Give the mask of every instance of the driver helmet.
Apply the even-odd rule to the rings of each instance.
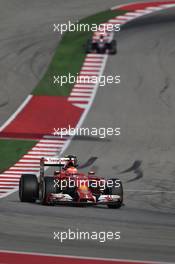
[[[78,171],[75,167],[69,167],[68,169],[67,167],[66,174],[71,175],[75,175],[79,172]]]

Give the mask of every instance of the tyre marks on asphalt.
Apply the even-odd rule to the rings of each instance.
[[[87,160],[89,161],[87,161],[83,164],[81,164],[77,167],[80,169],[81,169],[91,166],[93,163],[94,165],[94,162],[99,158],[97,157],[92,157]]]
[[[136,160],[132,165],[132,166],[125,170],[119,173],[123,174],[126,173],[131,172],[133,171],[136,175],[136,177],[128,180],[127,182],[131,182],[139,179],[143,177],[143,170],[141,166],[142,165],[142,161],[140,160]]]

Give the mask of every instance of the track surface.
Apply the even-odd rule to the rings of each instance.
[[[24,0],[16,0],[12,1],[8,0],[1,0],[0,5],[1,12],[0,25],[0,29],[1,33],[0,38],[0,66],[1,70],[0,75],[0,125],[2,125],[7,119],[18,107],[31,92],[40,79],[47,68],[58,43],[60,36],[52,32],[53,28],[53,23],[66,23],[70,20],[75,21],[78,19],[106,9],[123,1],[108,0],[87,0],[86,2],[79,0],[69,1],[59,0],[52,0],[51,4],[49,0],[40,0],[27,2]]]
[[[0,29],[1,33],[0,38],[0,66],[1,70],[0,75],[0,125],[2,125],[14,112],[30,93],[41,78],[46,70],[58,43],[60,36],[52,32],[53,28],[52,27],[53,23],[66,23],[70,20],[72,22],[89,15],[99,12],[123,2],[122,0],[88,0],[85,2],[82,0],[52,0],[51,4],[49,0],[31,0],[29,3],[24,0],[0,0],[0,7],[1,12],[0,23]],[[132,2],[131,0],[127,0],[126,3]]]
[[[173,71],[174,60],[174,25],[173,18],[175,10],[162,12],[153,19],[141,19],[141,26],[131,25],[120,34],[119,47],[119,55],[110,57],[105,74],[112,75],[121,74],[123,83],[119,86],[111,85],[99,89],[96,99],[83,127],[116,127],[121,126],[123,134],[119,137],[112,137],[108,140],[95,140],[79,138],[75,139],[66,153],[76,153],[84,162],[90,155],[99,157],[94,166],[99,174],[113,176],[130,167],[135,160],[142,160],[143,177],[131,182],[127,182],[137,176],[133,173],[122,174],[125,191],[125,206],[120,210],[109,210],[105,208],[74,208],[58,207],[58,208],[27,204],[20,204],[16,194],[0,201],[1,220],[0,231],[0,245],[1,249],[32,251],[50,253],[104,257],[169,261],[175,262],[174,249],[175,240],[174,205],[174,195],[169,191],[173,191],[174,179],[174,158],[175,150],[173,145],[175,124],[174,117],[174,95],[173,87],[175,79]],[[53,232],[65,231],[69,228],[76,231],[76,227],[81,231],[121,231],[121,241],[101,243],[90,241],[67,241],[63,244],[53,238]],[[161,190],[166,191],[161,193],[142,192],[139,190]]]

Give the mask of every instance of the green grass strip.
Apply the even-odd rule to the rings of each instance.
[[[88,39],[92,36],[93,32],[79,32],[66,32],[63,36],[58,46],[51,62],[46,72],[41,80],[33,91],[33,95],[38,95],[61,96],[68,96],[71,91],[73,85],[68,83],[61,87],[53,84],[53,76],[56,75],[62,76],[64,75],[68,76],[69,73],[74,76],[80,71],[83,62],[86,55],[83,47],[86,43]],[[18,140],[10,140],[2,139],[0,142],[0,173],[6,170],[14,164],[33,147],[36,143],[36,141]],[[79,21],[80,24],[90,24],[88,25],[96,24],[98,25],[107,21],[119,15],[126,13],[128,11],[115,11],[107,10],[94,15],[88,17]]]
[[[0,140],[0,173],[1,173],[6,170],[14,164],[25,154],[36,144],[36,141],[18,140],[9,140],[4,139]]]
[[[66,32],[63,36],[57,48],[54,56],[44,76],[38,84],[36,88],[34,89],[33,94],[36,95],[62,96],[67,96],[70,94],[73,84],[66,83],[61,87],[57,84],[53,84],[53,75],[60,76],[68,76],[69,72],[74,77],[80,70],[86,55],[83,47],[86,43],[88,39],[92,36],[93,32],[87,31],[83,32],[77,31],[74,32]],[[107,10],[91,16],[86,18],[79,21],[80,24],[88,24],[90,25],[95,24],[99,25],[100,24],[106,22],[110,19],[122,14],[126,13],[128,11],[115,11]],[[57,32],[54,36],[56,37]]]

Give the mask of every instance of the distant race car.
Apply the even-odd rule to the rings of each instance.
[[[123,191],[122,184],[120,180],[116,178],[109,179],[105,179],[101,177],[97,177],[94,172],[89,172],[88,175],[78,172],[77,167],[78,167],[77,158],[74,156],[70,155],[64,158],[48,157],[41,158],[40,163],[40,174],[38,178],[33,174],[23,174],[20,179],[19,186],[19,197],[21,202],[27,202],[34,203],[38,200],[42,204],[47,205],[64,204],[89,205],[97,205],[101,204],[106,205],[110,208],[120,208],[123,203]],[[48,174],[45,173],[45,167],[49,167]]]
[[[117,42],[115,38],[114,40],[114,33],[112,32],[108,33],[106,33],[106,36],[101,35],[97,38],[93,38],[88,40],[86,46],[86,53],[91,53],[106,54],[104,53],[111,54],[116,54],[117,52]]]

